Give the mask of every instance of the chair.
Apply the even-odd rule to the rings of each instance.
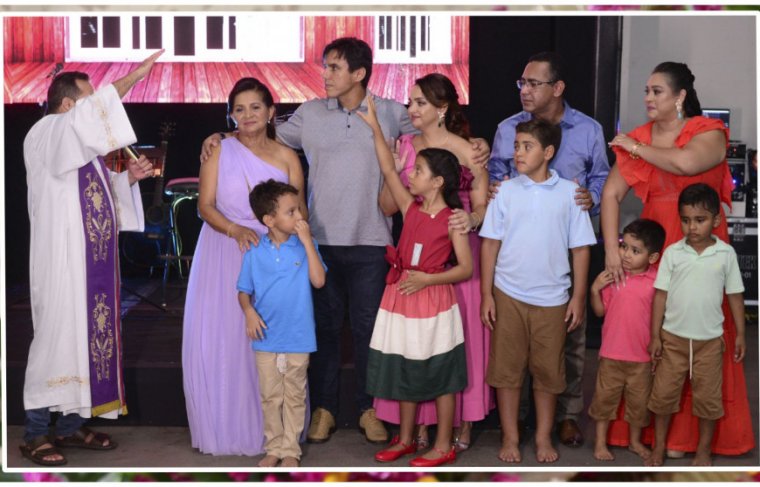
[[[172,198],[169,208],[169,227],[170,243],[166,253],[161,256],[164,261],[164,270],[162,286],[162,306],[166,307],[166,289],[170,267],[175,264],[180,278],[185,278],[183,264],[186,264],[188,273],[193,255],[183,255],[182,234],[179,227],[178,214],[181,205],[190,202],[197,202],[199,181],[199,177],[188,177],[169,180],[164,189],[164,193]]]

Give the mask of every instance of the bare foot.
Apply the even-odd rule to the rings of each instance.
[[[651,456],[652,451],[641,443],[639,442],[636,443],[632,442],[629,445],[628,449],[633,452],[640,456],[641,458],[645,460]]]
[[[271,455],[266,455],[263,459],[258,462],[258,467],[264,468],[268,468],[275,467],[279,461],[279,458],[275,456]]]
[[[280,466],[286,468],[297,468],[301,465],[300,464],[299,460],[294,457],[292,457],[288,456],[288,457],[283,458],[281,463]]]
[[[655,447],[652,451],[649,457],[645,459],[644,464],[646,466],[663,466],[664,449],[661,447]]]
[[[603,461],[611,461],[615,459],[614,454],[610,451],[605,443],[600,444],[596,444],[594,448],[594,452],[593,454],[595,459]]]
[[[543,439],[535,438],[536,448],[536,458],[539,463],[552,463],[558,460],[559,456],[557,450],[553,446],[549,438]]]
[[[712,461],[711,456],[709,452],[701,452],[697,451],[695,457],[691,462],[691,466],[712,466]]]
[[[521,463],[521,454],[519,448],[518,441],[513,441],[503,440],[502,445],[498,457],[502,462],[509,463]]]

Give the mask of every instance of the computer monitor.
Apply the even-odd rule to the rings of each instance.
[[[719,119],[723,121],[726,127],[729,128],[730,118],[730,109],[716,108],[703,108],[702,111],[702,115],[709,118]]]

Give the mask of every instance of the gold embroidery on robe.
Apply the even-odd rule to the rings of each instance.
[[[76,376],[60,376],[62,377],[57,377],[47,380],[46,383],[49,388],[67,385],[71,383],[86,384],[90,382],[80,377]]]
[[[100,183],[99,178],[95,177],[91,174],[87,174],[88,183],[84,191],[85,203],[85,225],[87,233],[87,237],[92,246],[92,254],[95,262],[101,260],[105,262],[108,256],[109,245],[110,241],[113,236],[113,221],[107,210],[108,201],[103,187]]]
[[[116,139],[113,135],[111,126],[108,117],[108,113],[99,96],[95,95],[97,96],[93,96],[93,100],[98,109],[98,113],[104,125],[106,136],[110,150],[114,150],[117,149],[117,143]]]
[[[90,341],[90,355],[95,365],[96,378],[98,382],[110,379],[110,361],[114,354],[114,341],[113,326],[111,318],[112,314],[112,309],[105,304],[106,293],[95,294],[95,306],[92,311],[93,323],[93,328]]]

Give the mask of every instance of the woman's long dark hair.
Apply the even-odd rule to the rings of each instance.
[[[237,81],[231,91],[228,97],[227,108],[227,121],[229,127],[234,128],[234,123],[231,116],[236,96],[241,93],[247,91],[253,91],[259,93],[263,102],[267,108],[271,108],[274,104],[273,97],[268,87],[257,79],[252,77],[245,77]],[[268,138],[273,139],[277,138],[274,124],[274,115],[267,125],[266,132]]]
[[[701,106],[694,86],[695,77],[686,64],[675,62],[664,62],[655,67],[652,73],[660,73],[666,76],[669,86],[677,96],[681,89],[686,90],[686,96],[682,105],[684,114],[687,117],[697,116],[702,114]]]
[[[438,73],[431,73],[415,81],[415,85],[419,86],[426,100],[436,107],[441,108],[447,105],[447,109],[444,120],[447,130],[465,139],[469,139],[470,135],[469,123],[459,102],[458,94],[453,84],[449,78],[442,74]]]
[[[443,198],[447,206],[452,209],[463,208],[463,205],[459,197],[458,192],[460,184],[461,170],[457,157],[448,150],[436,148],[426,148],[418,152],[418,155],[424,158],[431,172],[435,177],[439,176],[443,178],[444,183],[441,189]]]

